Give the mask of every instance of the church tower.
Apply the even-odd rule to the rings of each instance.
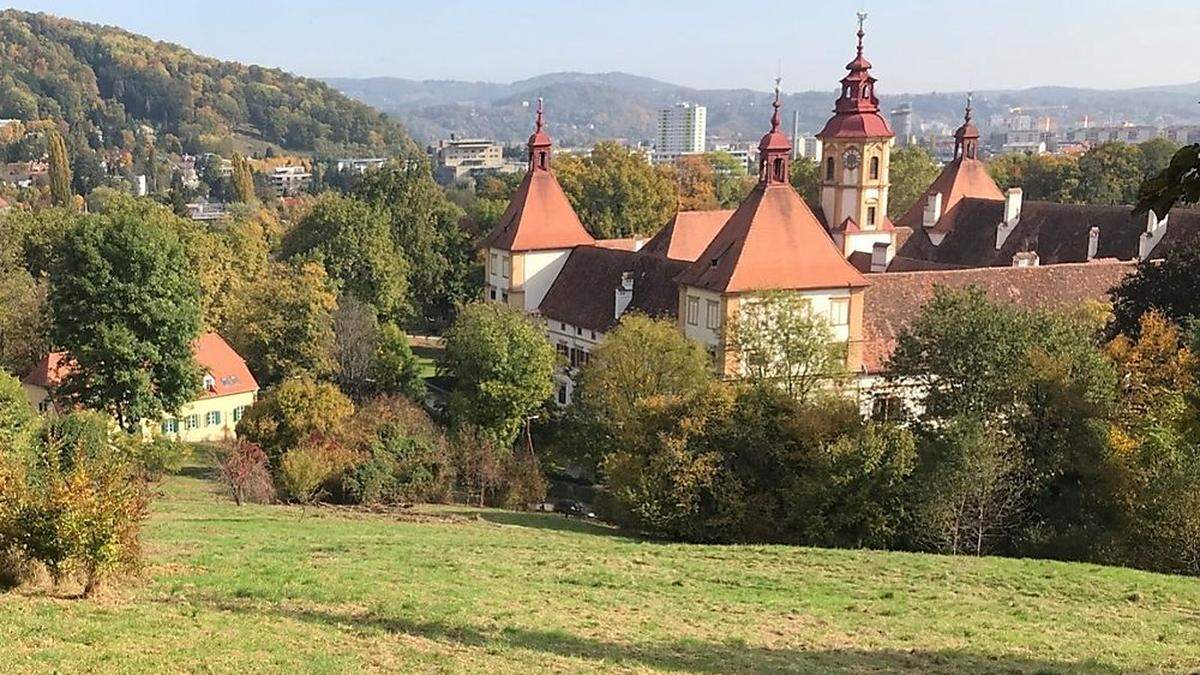
[[[857,252],[878,254],[878,245],[893,246],[893,225],[887,218],[890,151],[895,135],[881,114],[875,90],[876,80],[870,73],[871,63],[865,58],[863,45],[865,13],[858,13],[857,55],[846,67],[848,73],[841,81],[841,92],[835,106],[834,113],[818,136],[823,142],[823,151],[820,168],[821,206],[825,223],[834,239],[847,257]]]

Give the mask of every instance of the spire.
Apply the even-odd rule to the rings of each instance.
[[[759,146],[760,156],[760,182],[767,185],[780,183],[785,184],[789,183],[790,157],[792,148],[790,140],[781,130],[781,78],[777,76],[775,83],[771,129],[762,139]]]
[[[552,141],[548,134],[543,131],[543,99],[539,96],[537,105],[535,123],[535,131],[530,137],[528,142],[529,156],[529,171],[548,171],[550,167]]]
[[[963,158],[970,159],[977,159],[979,132],[972,121],[973,112],[972,103],[973,94],[968,92],[963,125],[955,131],[955,147],[954,156],[956,160]]]
[[[872,65],[864,54],[865,23],[867,16],[866,12],[857,12],[858,23],[856,53],[854,59],[846,65],[847,75],[841,79],[841,90],[834,109],[835,114],[817,136],[822,139],[839,138],[889,138],[895,135],[879,113],[879,101],[875,94],[876,79],[871,74]]]

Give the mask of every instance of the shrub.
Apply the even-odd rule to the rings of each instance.
[[[79,412],[51,421],[44,431],[40,447],[24,462],[9,457],[5,462],[5,476],[0,485],[0,550],[17,551],[22,558],[44,564],[56,583],[76,571],[84,577],[84,596],[92,595],[104,579],[114,573],[135,567],[140,559],[139,532],[148,511],[149,495],[133,438],[116,429],[109,418],[96,413]]]
[[[335,482],[346,471],[357,463],[354,454],[333,440],[318,436],[314,436],[297,447],[286,452],[281,459],[279,477],[286,496],[290,499],[303,505],[308,505],[319,501],[327,492],[327,484]]]
[[[36,416],[25,395],[18,379],[0,369],[0,452],[19,450],[25,448],[35,427]]]
[[[150,440],[142,442],[139,447],[141,462],[147,478],[152,481],[159,481],[165,474],[179,471],[191,455],[191,447],[187,444],[177,440],[162,436],[156,436]]]
[[[254,503],[268,503],[275,498],[275,490],[271,477],[267,458],[261,447],[243,439],[237,439],[226,443],[218,453],[221,480],[227,486],[236,502],[239,506],[248,501]]]
[[[288,380],[271,389],[250,408],[237,426],[238,436],[258,445],[265,451],[274,471],[278,472],[282,456],[315,434],[332,437],[354,411],[353,403],[333,385],[306,378],[297,378]]]
[[[413,501],[436,502],[446,501],[450,497],[455,473],[445,438],[423,410],[407,399],[400,397],[382,397],[367,404],[355,416],[343,434],[343,440],[359,450],[365,460],[346,474],[343,485],[347,498],[358,503],[391,503]]]

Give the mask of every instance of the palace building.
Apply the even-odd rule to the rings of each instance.
[[[1132,269],[1132,261],[1160,256],[1167,247],[1200,228],[1200,212],[1183,210],[1167,219],[1135,219],[1128,208],[1022,202],[1019,190],[1000,191],[979,156],[979,136],[968,100],[964,123],[956,132],[954,158],[897,224],[888,219],[890,151],[896,137],[880,112],[872,66],[864,54],[864,14],[859,15],[856,56],[848,63],[832,115],[818,136],[822,141],[820,205],[814,211],[789,184],[792,142],[782,130],[778,80],[769,128],[761,140],[757,184],[735,210],[680,211],[650,240],[596,240],[579,220],[553,173],[551,138],[545,130],[543,105],[539,100],[525,177],[495,229],[485,239],[485,298],[537,316],[566,364],[559,376],[558,402],[570,402],[575,372],[625,313],[635,312],[676,322],[681,332],[707,346],[717,375],[734,378],[741,374],[736,353],[726,345],[724,330],[740,309],[764,292],[795,293],[807,299],[812,312],[828,321],[836,340],[845,343],[846,367],[853,374],[864,413],[885,395],[886,364],[899,334],[919,313],[935,286],[980,287],[992,298],[1043,310],[1107,300],[1107,291]]]

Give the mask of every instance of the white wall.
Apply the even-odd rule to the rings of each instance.
[[[563,267],[570,252],[569,249],[529,252],[524,254],[524,271],[525,311],[530,312],[536,310]]]
[[[707,327],[706,321],[707,301],[714,301],[718,303],[722,324],[724,323],[726,311],[725,306],[720,294],[706,290],[685,286],[686,294],[679,308],[680,315],[685,334],[689,338],[696,340],[709,347],[715,347],[721,344],[723,325],[714,330]],[[691,297],[699,298],[699,308],[695,326],[687,321],[688,303]]]

